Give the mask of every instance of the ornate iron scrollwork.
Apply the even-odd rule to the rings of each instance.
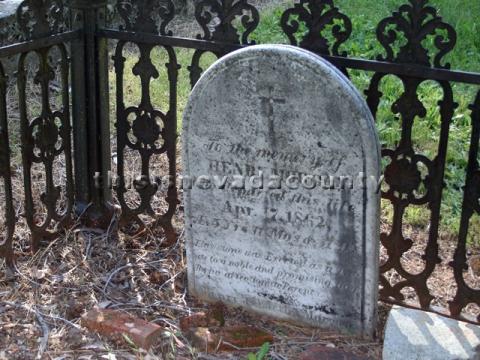
[[[333,0],[301,0],[299,3],[295,4],[293,8],[287,9],[284,13],[281,19],[282,29],[288,37],[292,45],[299,46],[308,50],[321,54],[340,56],[347,56],[346,51],[340,52],[339,49],[341,45],[347,41],[352,32],[352,25],[351,20],[336,7]],[[300,23],[304,23],[308,30],[306,34],[299,43],[295,35],[300,31]],[[331,34],[335,40],[334,44],[329,43],[328,38],[323,34],[327,29],[331,29]]]
[[[133,74],[140,78],[141,86],[141,101],[139,105],[125,108],[123,92],[124,87],[125,59],[123,53],[127,42],[119,41],[114,58],[117,80],[117,153],[119,181],[116,187],[117,194],[122,210],[122,223],[125,224],[132,221],[137,222],[142,228],[144,224],[139,216],[144,213],[150,216],[163,228],[166,235],[166,245],[176,242],[176,235],[172,223],[172,219],[178,205],[178,194],[175,186],[169,186],[165,198],[167,205],[167,209],[154,209],[152,205],[155,196],[159,191],[159,184],[153,181],[150,171],[151,160],[154,155],[166,154],[168,161],[168,175],[171,180],[176,179],[176,168],[177,90],[176,90],[179,67],[174,49],[168,46],[163,47],[168,54],[169,62],[166,64],[170,86],[169,110],[165,112],[156,109],[152,103],[150,92],[150,84],[153,79],[157,79],[160,75],[152,60],[154,45],[138,43],[140,57],[138,63],[133,66]],[[129,149],[137,151],[141,160],[141,172],[134,183],[135,190],[141,199],[137,207],[128,204],[126,197],[128,191],[125,176],[125,152]],[[153,19],[147,20],[139,16],[135,21],[127,22],[127,29],[131,31],[154,32]],[[163,13],[163,22],[159,28],[160,33],[167,35],[165,28],[173,16],[173,6],[170,0]],[[159,6],[149,1],[145,1],[141,12],[151,14]]]
[[[248,39],[251,33],[255,30],[259,23],[259,14],[257,9],[246,0],[203,0],[198,3],[195,9],[195,16],[197,21],[202,28],[204,32],[203,36],[199,34],[196,38],[205,40],[216,41],[239,44],[254,45]],[[243,33],[239,35],[239,29],[235,27],[234,22],[239,17],[244,30]]]
[[[392,107],[393,112],[399,114],[402,120],[402,136],[398,147],[394,149],[383,148],[382,157],[390,159],[385,171],[385,182],[388,189],[382,192],[382,197],[390,201],[393,207],[393,220],[390,232],[381,234],[381,242],[387,251],[388,259],[381,267],[381,274],[394,270],[404,279],[393,286],[389,282],[382,274],[382,288],[380,294],[385,299],[405,300],[401,290],[407,287],[414,288],[422,308],[428,308],[433,298],[427,286],[427,281],[436,267],[441,261],[438,255],[438,229],[440,218],[440,209],[449,129],[454,110],[458,104],[454,104],[451,86],[448,82],[441,82],[444,98],[439,103],[442,122],[438,152],[436,158],[432,160],[415,152],[412,142],[412,130],[415,119],[426,117],[426,110],[418,98],[418,87],[423,81],[419,79],[401,77],[405,90],[404,94]],[[403,219],[408,206],[428,205],[430,212],[430,229],[428,242],[423,259],[425,263],[424,270],[418,274],[412,274],[405,270],[401,262],[402,255],[411,249],[414,240],[405,237],[403,231]],[[378,83],[373,81],[368,95],[378,93]],[[369,97],[370,102],[378,103],[379,98]]]
[[[478,92],[475,102],[470,108],[472,111],[472,131],[467,172],[462,211],[458,243],[456,251],[454,255],[454,259],[451,263],[457,285],[457,292],[455,298],[450,303],[450,311],[453,316],[458,317],[464,308],[472,302],[480,306],[480,289],[472,289],[466,282],[464,278],[464,271],[468,269],[467,260],[467,241],[469,228],[471,219],[475,213],[480,214],[480,167],[479,163],[480,147],[480,92]],[[480,314],[477,319],[480,323]]]
[[[422,308],[428,308],[433,298],[427,286],[427,281],[441,260],[438,255],[438,231],[440,219],[440,209],[442,193],[444,185],[444,176],[449,130],[454,111],[458,104],[454,103],[452,88],[449,82],[444,81],[438,82],[443,91],[443,99],[439,102],[441,121],[440,137],[437,155],[433,160],[415,152],[412,140],[412,134],[414,122],[426,117],[427,112],[418,95],[419,86],[426,80],[404,76],[399,76],[403,84],[404,92],[392,107],[392,112],[399,115],[402,125],[400,144],[394,149],[383,148],[382,156],[389,160],[385,172],[385,185],[388,189],[382,192],[382,197],[390,201],[393,207],[393,220],[390,232],[381,234],[381,241],[387,252],[388,258],[381,268],[381,274],[394,270],[404,279],[392,286],[382,274],[380,296],[384,299],[403,301],[405,296],[400,292],[408,286],[415,290]],[[456,34],[450,25],[443,23],[434,8],[425,6],[427,0],[409,0],[411,4],[401,6],[399,11],[380,23],[377,30],[378,39],[387,51],[387,57],[378,59],[395,62],[409,62],[430,65],[428,50],[422,46],[422,41],[429,35],[435,34],[437,29],[446,29],[451,40],[445,43],[439,34],[435,43],[440,52],[435,58],[434,65],[439,67],[442,57],[455,45]],[[408,206],[427,206],[430,212],[430,220],[429,237],[423,258],[425,266],[420,274],[412,274],[405,270],[400,259],[412,246],[414,240],[405,238],[403,230],[403,220]],[[376,73],[373,77],[369,88],[366,92],[368,105],[375,116],[383,93],[379,90],[381,81],[388,74]],[[392,25],[406,34],[407,42],[395,56],[392,45],[397,38],[396,32],[391,28]]]
[[[19,6],[17,10],[17,19],[18,25],[26,40],[42,38],[52,34],[62,32],[68,28],[68,15],[67,15],[63,0],[24,0]]]
[[[259,24],[260,16],[258,10],[246,0],[204,0],[197,3],[195,9],[195,16],[198,23],[203,30],[203,35],[198,33],[197,38],[203,40],[235,44],[254,45],[255,41],[250,41],[249,37]],[[203,71],[200,65],[201,57],[207,52],[202,50],[196,50],[193,56],[192,63],[189,67],[191,83],[192,88],[196,84]],[[224,56],[228,51],[213,52],[217,58]],[[240,19],[240,23],[236,25],[235,20]]]
[[[39,60],[39,66],[34,78],[34,83],[40,86],[42,107],[40,116],[30,120],[28,116],[28,107],[26,89],[27,79],[26,60],[29,53],[24,53],[19,57],[18,80],[23,165],[24,169],[25,199],[25,215],[32,234],[32,250],[37,251],[40,241],[51,240],[56,237],[61,229],[70,225],[73,205],[73,180],[69,94],[69,62],[66,48],[63,44],[57,46],[61,57],[60,65],[61,73],[62,109],[53,112],[50,102],[50,86],[55,77],[54,70],[49,62],[49,54],[53,47],[43,48],[34,52]],[[40,200],[46,210],[46,215],[40,224],[40,214],[36,213],[32,188],[32,175],[31,170],[34,163],[43,164],[45,175],[45,190],[40,196]],[[65,194],[66,203],[63,209],[58,208],[62,190],[60,186],[55,186],[54,175],[54,160],[63,154],[65,161],[66,187]]]
[[[409,0],[409,4],[402,5],[397,12],[394,12],[392,16],[381,21],[377,29],[377,37],[379,41],[386,50],[386,56],[379,56],[377,60],[384,61],[389,61],[403,63],[413,63],[428,66],[432,65],[439,68],[450,68],[450,64],[441,65],[442,58],[455,47],[457,36],[453,27],[442,20],[434,7],[427,6],[428,0]],[[434,56],[433,65],[427,48],[424,47],[423,42],[429,36],[435,36],[433,44],[438,49],[438,53]],[[403,33],[407,43],[401,47],[396,54],[393,46],[398,39],[398,33]],[[444,30],[444,34],[438,32]]]
[[[117,3],[116,8],[120,16],[123,20],[125,24],[124,30],[131,31],[135,31],[147,33],[157,33],[161,35],[173,36],[173,32],[165,30],[175,15],[175,8],[172,0],[119,0]]]
[[[15,215],[13,203],[13,196],[10,163],[10,153],[8,129],[6,94],[7,80],[1,61],[0,63],[0,177],[3,177],[4,187],[4,193],[5,199],[3,212],[5,229],[3,234],[0,238],[0,257],[5,258],[8,267],[13,268],[13,264],[14,258],[12,246],[13,236],[15,228]]]
[[[385,181],[388,186],[388,190],[383,193],[384,198],[391,200],[392,202],[404,200],[411,204],[420,205],[426,204],[430,196],[431,188],[431,175],[434,171],[434,163],[423,155],[416,154],[412,151],[399,153],[391,150],[385,149],[383,156],[391,159],[385,170]],[[428,176],[422,176],[419,168],[419,164],[423,164],[428,170]],[[424,194],[421,193],[421,184],[426,190]]]

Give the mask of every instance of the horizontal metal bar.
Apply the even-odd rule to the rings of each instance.
[[[470,84],[480,85],[480,73],[467,72],[435,68],[412,64],[403,64],[368,60],[353,58],[347,58],[335,56],[321,56],[337,66],[347,68],[388,74],[401,75],[425,79],[440,81],[447,81]]]
[[[425,79],[440,81],[447,81],[470,84],[480,85],[480,73],[476,73],[450,70],[435,68],[412,64],[402,64],[353,58],[348,58],[336,56],[328,56],[322,55],[323,58],[337,66],[352,69],[389,74],[414,77]],[[97,30],[97,36],[112,39],[127,41],[137,43],[144,43],[186,48],[215,52],[230,52],[245,47],[245,45],[240,45],[186,38],[166,36],[142,33],[122,31],[106,29]]]
[[[228,43],[216,42],[194,39],[188,38],[165,36],[145,33],[121,31],[106,29],[101,29],[97,31],[97,36],[111,39],[120,40],[137,43],[141,43],[161,45],[194,49],[215,52],[221,52],[225,51],[230,52],[245,47],[245,45],[241,45]]]
[[[70,31],[59,34],[52,35],[48,37],[13,44],[0,47],[0,58],[5,57],[11,56],[55,45],[68,42],[80,38],[82,34],[82,30],[76,30],[74,31]]]

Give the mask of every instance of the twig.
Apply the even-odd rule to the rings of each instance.
[[[17,308],[22,309],[28,312],[34,312],[38,323],[42,331],[42,339],[39,346],[37,354],[36,359],[41,359],[42,355],[46,350],[48,345],[49,333],[49,328],[44,319],[41,313],[36,308],[32,309],[25,305],[7,301],[3,301],[3,303],[9,306]]]
[[[179,275],[184,273],[185,271],[186,270],[181,270],[169,279],[164,282],[159,288],[158,290],[162,290],[164,286],[168,284],[169,283],[173,282]]]
[[[234,346],[228,343],[229,342],[224,342],[222,337],[221,339],[220,337],[220,341],[218,343],[214,352],[217,353],[222,343],[223,342],[228,345],[231,346],[229,345]],[[237,347],[236,350],[239,350]]]
[[[35,313],[37,320],[37,321],[40,325],[43,334],[41,343],[40,343],[36,359],[41,359],[43,354],[47,349],[49,337],[49,328],[42,316],[41,313],[36,310],[35,309]]]
[[[41,313],[42,315],[50,318],[55,320],[59,320],[75,328],[76,329],[80,330],[81,328],[80,326],[64,318],[58,316],[45,314]]]
[[[86,227],[82,227],[75,230],[76,233],[81,232],[86,232],[95,234],[99,236],[101,236],[105,234],[105,231],[103,230],[92,228]]]
[[[117,219],[118,215],[117,212],[114,211],[114,213],[112,217],[109,225],[107,229],[106,236],[107,236],[107,240],[111,237],[112,231],[115,223],[118,223]]]
[[[108,278],[102,290],[103,293],[106,297],[106,291],[113,277],[119,272],[126,269],[133,267],[146,266],[150,266],[154,264],[159,263],[164,261],[164,259],[160,260],[158,260],[150,262],[144,263],[139,263],[135,264],[129,263],[123,266],[118,268],[111,273]]]
[[[274,360],[287,360],[287,358],[273,351],[270,351],[270,356],[273,357]]]

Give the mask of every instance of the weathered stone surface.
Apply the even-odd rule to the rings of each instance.
[[[184,176],[197,181],[184,181],[189,287],[192,293],[208,301],[220,301],[295,322],[372,336],[375,326],[378,271],[378,242],[379,195],[376,190],[379,173],[379,147],[372,117],[364,101],[348,80],[333,66],[311,53],[291,47],[270,45],[251,47],[226,56],[209,69],[194,89],[185,113],[183,139]],[[263,189],[257,188],[262,174],[264,181]],[[246,187],[241,189],[241,180],[247,178]],[[335,181],[331,189],[329,176]]]
[[[109,337],[118,340],[124,340],[123,335],[127,336],[134,344],[143,349],[149,349],[155,341],[162,336],[163,328],[155,324],[131,316],[120,311],[105,309],[94,309],[83,315],[81,321],[83,326],[101,335]]]
[[[18,7],[23,0],[3,0],[5,1],[0,1],[0,19],[7,17],[15,16],[16,11]]]
[[[390,312],[386,326],[383,353],[383,360],[417,360],[421,359],[442,360],[480,359],[480,327],[467,323],[451,319],[432,313],[395,306]]]

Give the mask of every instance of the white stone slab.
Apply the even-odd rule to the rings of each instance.
[[[341,330],[371,336],[375,327],[378,282],[379,198],[377,183],[379,176],[379,147],[372,116],[362,98],[350,82],[333,66],[312,53],[288,46],[268,45],[251,47],[233,53],[216,62],[204,75],[193,90],[184,117],[183,144],[184,175],[199,180],[189,189],[185,189],[185,205],[189,290],[201,299],[223,302],[299,323]],[[246,190],[235,189],[240,175],[247,176]],[[265,180],[264,189],[257,189],[260,173]],[[269,186],[278,185],[273,175],[278,175],[282,182],[280,190]],[[336,184],[333,189],[328,188],[329,176],[333,176]],[[222,188],[211,183],[222,184],[226,178],[226,186]],[[342,175],[343,179],[344,190],[339,183]]]
[[[475,325],[447,318],[437,314],[395,306],[390,312],[386,325],[383,355],[383,360],[443,360],[480,359],[480,327]]]
[[[5,1],[0,1],[0,19],[6,17],[14,16],[18,7],[23,0],[3,0]]]

